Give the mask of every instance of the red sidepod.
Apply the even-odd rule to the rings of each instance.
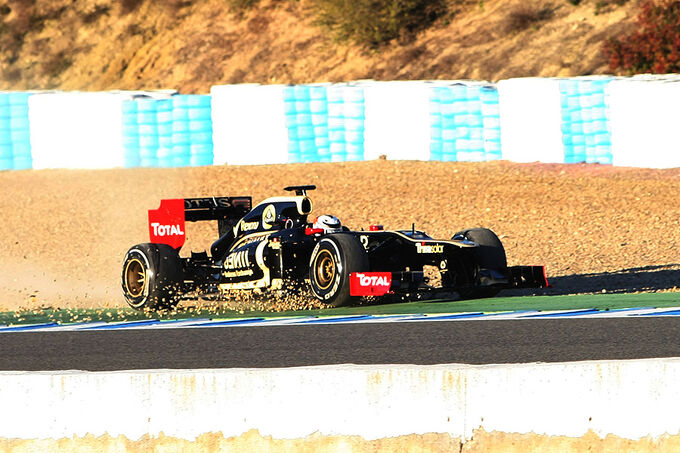
[[[185,204],[184,199],[166,199],[161,201],[160,206],[157,210],[149,210],[148,215],[150,242],[158,244],[166,244],[176,249],[180,249],[185,244]]]
[[[350,296],[381,296],[387,294],[390,290],[392,282],[392,276],[391,272],[355,272],[350,274]]]

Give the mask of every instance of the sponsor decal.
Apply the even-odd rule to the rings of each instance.
[[[350,295],[355,296],[380,296],[388,293],[391,287],[392,279],[392,274],[389,272],[357,272],[350,274]]]
[[[428,244],[416,243],[417,253],[422,254],[430,254],[443,253],[444,249],[444,246],[440,244]]]
[[[249,231],[257,229],[260,223],[256,221],[252,222],[245,222],[241,221],[241,230],[244,231]]]
[[[157,222],[152,222],[150,225],[153,230],[153,235],[162,237],[164,236],[181,235],[185,235],[184,231],[182,231],[182,227],[178,224],[172,225],[162,225]]]
[[[184,205],[185,209],[191,209],[212,208],[217,207],[224,208],[228,208],[232,206],[228,197],[208,197],[204,198],[194,198],[184,199]]]
[[[253,275],[253,270],[251,269],[247,269],[245,270],[225,271],[222,275],[226,278],[231,278],[238,277],[249,276]]]
[[[262,217],[263,227],[265,229],[270,229],[273,225],[276,220],[276,210],[274,205],[270,204],[264,209]]]
[[[150,242],[157,244],[166,244],[176,249],[180,248],[184,245],[185,239],[185,204],[183,199],[167,199],[162,200],[158,209],[148,211],[148,222]]]
[[[365,274],[357,273],[357,277],[359,280],[359,285],[364,287],[379,285],[383,286],[391,284],[386,276],[366,275]]]
[[[248,254],[248,250],[240,250],[242,251],[235,252],[229,255],[226,259],[224,265],[224,269],[227,270],[245,269],[249,267],[250,263]]]
[[[240,248],[254,243],[258,243],[265,240],[269,238],[270,234],[263,234],[265,235],[260,234],[255,236],[247,237],[238,242],[233,248]]]

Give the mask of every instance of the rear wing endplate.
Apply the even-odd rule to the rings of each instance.
[[[166,244],[176,249],[181,248],[185,242],[185,222],[216,220],[220,236],[252,209],[252,197],[205,197],[203,198],[167,199],[162,200],[158,209],[148,211],[148,218],[150,241],[153,243]]]

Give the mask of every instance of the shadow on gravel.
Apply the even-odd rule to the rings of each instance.
[[[590,293],[628,293],[642,291],[651,291],[670,290],[680,286],[680,264],[666,264],[625,269],[612,272],[600,273],[567,275],[567,276],[548,277],[551,288],[529,291],[530,293],[540,295],[560,295]],[[525,290],[505,290],[502,295],[526,294]]]

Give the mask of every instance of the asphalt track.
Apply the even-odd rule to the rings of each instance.
[[[651,317],[645,318],[560,319],[484,321],[456,321],[293,326],[189,328],[146,330],[107,331],[23,332],[4,334],[0,337],[0,371],[40,371],[73,370],[101,371],[147,369],[262,368],[339,364],[416,364],[423,365],[453,363],[484,364],[501,363],[556,362],[590,360],[680,357],[680,320],[676,317]]]

